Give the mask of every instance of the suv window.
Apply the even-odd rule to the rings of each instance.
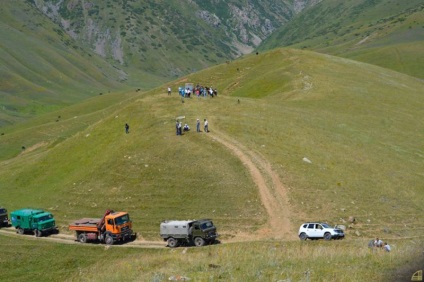
[[[314,229],[314,223],[313,225],[312,223],[308,225],[309,230],[310,229]]]

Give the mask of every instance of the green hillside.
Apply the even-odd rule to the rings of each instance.
[[[81,46],[38,11],[27,1],[3,1],[0,10],[0,35],[3,39],[0,44],[0,128],[63,107],[100,94],[112,92],[119,88],[127,88],[131,85],[136,85],[140,88],[147,89],[164,81],[152,75],[134,70],[130,74],[121,67],[112,65],[88,49]]]
[[[388,68],[421,78],[423,78],[424,68],[424,6],[420,0],[411,1],[389,0],[367,1],[345,1],[325,0],[319,4],[304,11],[295,17],[291,21],[275,32],[260,46],[260,50],[268,50],[276,47],[287,46],[318,51],[324,53],[350,58]]]
[[[318,281],[380,281],[406,269],[405,264],[421,255],[423,224],[424,177],[423,126],[423,82],[410,76],[367,64],[308,51],[278,49],[211,68],[170,83],[174,93],[168,97],[163,86],[144,93],[130,91],[125,96],[103,95],[87,100],[84,104],[65,109],[11,129],[2,135],[0,183],[2,194],[0,204],[11,210],[23,207],[43,207],[53,212],[63,233],[68,233],[66,227],[69,222],[80,217],[99,217],[106,209],[125,210],[131,213],[135,229],[144,240],[159,240],[158,229],[160,220],[212,217],[221,235],[222,245],[188,250],[189,257],[185,257],[183,250],[145,250],[124,252],[113,246],[108,254],[113,266],[95,261],[106,251],[102,248],[91,249],[86,257],[68,255],[70,247],[59,245],[44,246],[44,242],[34,243],[41,257],[47,248],[56,254],[51,258],[67,265],[69,280],[118,280],[122,279],[163,281],[172,275],[185,275],[197,281],[205,281],[209,278],[240,281],[291,279],[300,280],[309,268]],[[317,220],[346,225],[349,216],[355,216],[358,221],[346,230],[347,238],[341,242],[299,242],[296,238],[298,228],[303,221]],[[218,88],[218,97],[182,99],[175,94],[177,88],[188,82]],[[367,241],[377,235],[395,245],[392,254],[372,254],[366,247]],[[181,136],[175,136],[175,119],[182,116],[193,130]],[[209,120],[211,133],[195,133],[196,118]],[[7,244],[1,247],[0,261],[6,261],[5,254],[14,256],[13,247]],[[29,241],[18,246],[24,261],[34,261],[34,256],[26,256]],[[27,280],[27,276],[14,272],[18,262],[8,262],[9,269],[16,279]],[[262,177],[271,197],[264,196],[258,176]],[[54,280],[65,273],[54,263],[55,272],[50,278]],[[124,123],[130,124],[130,134],[124,132]],[[286,226],[273,225],[275,218]],[[36,266],[28,269],[36,273]],[[74,246],[84,252],[83,246]]]

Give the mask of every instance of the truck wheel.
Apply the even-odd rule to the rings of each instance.
[[[37,229],[35,229],[34,232],[35,237],[41,237],[42,234],[41,231],[40,231]]]
[[[17,229],[17,233],[21,235],[25,234],[24,233],[24,229],[23,229],[19,227]]]
[[[78,235],[78,241],[81,243],[86,243],[87,241],[87,237],[85,233],[82,233]]]
[[[324,239],[327,240],[331,240],[332,237],[331,234],[327,232],[327,233],[324,234]]]
[[[106,235],[105,239],[105,243],[108,245],[113,245],[114,241],[112,237],[108,235]]]
[[[194,240],[194,242],[195,246],[199,247],[204,246],[205,242],[203,238],[199,237],[196,237]]]
[[[178,242],[177,240],[173,238],[169,238],[167,241],[167,243],[170,248],[174,248],[178,246]]]

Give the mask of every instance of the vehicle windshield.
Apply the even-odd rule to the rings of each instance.
[[[126,223],[130,221],[129,215],[127,214],[116,218],[115,220],[115,224],[118,225],[120,225]]]
[[[212,221],[207,221],[209,222],[205,222],[200,225],[200,227],[202,230],[210,228],[214,226]]]
[[[7,210],[5,209],[0,209],[0,214],[7,213]]]
[[[49,215],[45,215],[35,218],[34,217],[34,222],[38,222],[45,221],[49,220],[53,218],[53,215],[51,214],[47,214]]]
[[[325,223],[320,224],[325,228],[333,228],[331,226]]]

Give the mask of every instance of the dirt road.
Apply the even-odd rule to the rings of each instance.
[[[293,233],[293,228],[290,220],[292,213],[287,194],[287,190],[281,182],[279,176],[272,168],[271,164],[264,158],[257,153],[225,135],[219,132],[215,132],[209,136],[229,149],[231,153],[238,157],[249,172],[253,181],[256,185],[260,195],[263,204],[268,214],[268,221],[267,225],[255,234],[252,234],[252,239],[262,239],[266,238],[285,239],[293,239],[297,238],[295,233]]]

